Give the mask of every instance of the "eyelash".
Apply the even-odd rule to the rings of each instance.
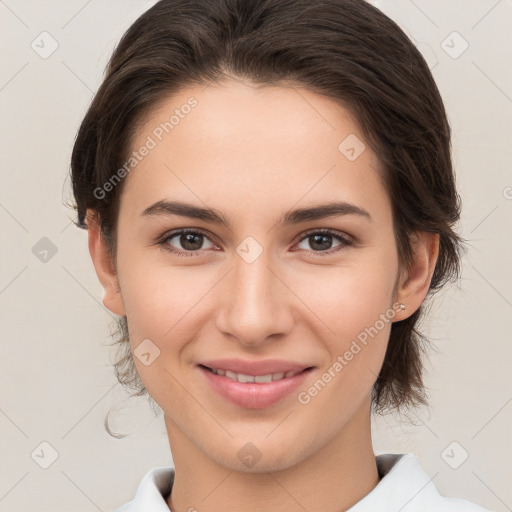
[[[322,257],[330,255],[343,249],[354,245],[354,240],[353,240],[347,236],[343,236],[337,232],[327,228],[313,229],[305,234],[297,243],[299,243],[315,234],[330,235],[342,244],[326,251],[310,251],[302,249],[293,252],[311,253],[312,252]],[[184,251],[173,248],[167,242],[178,235],[189,234],[199,234],[209,239],[209,236],[204,232],[198,229],[180,229],[167,234],[157,242],[165,251],[176,254],[178,256],[193,257],[201,256],[203,250],[191,251]]]

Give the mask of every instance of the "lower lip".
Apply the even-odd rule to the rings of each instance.
[[[312,368],[307,369],[300,373],[290,377],[268,383],[241,383],[227,377],[216,374],[199,365],[199,368],[213,388],[222,396],[239,406],[252,409],[259,409],[271,406],[298,388],[304,381],[312,369]]]

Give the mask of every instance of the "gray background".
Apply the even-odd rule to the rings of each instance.
[[[0,331],[2,354],[0,365],[0,511],[108,511],[132,498],[143,475],[151,468],[172,464],[162,416],[155,418],[143,399],[126,400],[127,395],[116,381],[111,366],[114,355],[109,334],[113,315],[102,305],[102,289],[87,251],[87,233],[72,226],[73,212],[62,204],[71,199],[68,175],[70,153],[78,125],[101,80],[106,62],[116,42],[137,16],[155,2],[128,0],[0,0],[0,44],[3,52],[0,73],[0,136],[1,146],[0,229],[2,244],[0,272]],[[453,152],[459,190],[464,202],[460,233],[471,243],[464,260],[462,282],[437,295],[425,328],[436,347],[427,364],[426,384],[430,389],[431,407],[411,414],[412,422],[391,416],[375,419],[373,427],[375,453],[413,451],[442,494],[468,499],[496,511],[512,510],[511,470],[512,383],[510,379],[512,310],[512,141],[511,0],[379,0],[373,2],[403,27],[425,56],[443,95],[453,129]],[[112,429],[132,434],[120,440],[108,436],[103,427],[103,419],[113,407]]]

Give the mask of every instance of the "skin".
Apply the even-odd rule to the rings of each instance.
[[[400,268],[393,230],[391,204],[379,177],[379,162],[368,146],[355,161],[349,161],[337,146],[351,133],[364,142],[362,132],[349,112],[327,97],[285,85],[259,88],[231,79],[223,83],[187,87],[150,112],[133,140],[133,150],[141,147],[155,128],[192,96],[199,102],[127,176],[119,211],[117,262],[110,261],[93,212],[89,212],[89,249],[98,276],[105,290],[103,304],[115,314],[127,317],[133,350],[148,337],[161,353],[148,367],[134,357],[143,384],[163,411],[176,472],[175,483],[167,504],[173,512],[187,512],[191,507],[202,512],[238,511],[263,510],[303,512],[346,510],[367,495],[379,482],[370,429],[370,393],[383,362],[391,327],[390,321],[306,406],[298,402],[296,391],[266,409],[243,408],[229,402],[212,390],[196,366],[202,360],[229,357],[253,359],[279,358],[316,366],[300,390],[307,390],[350,346],[357,336],[399,301],[407,306],[391,320],[400,321],[416,311],[426,296],[438,254],[438,236],[418,232],[413,263],[408,272]],[[372,220],[356,215],[328,217],[285,227],[276,222],[286,211],[336,200],[348,201],[370,212]],[[180,216],[140,216],[144,209],[159,200],[178,200],[221,211],[231,222],[230,228]],[[197,228],[207,235],[195,242],[197,256],[189,257],[165,251],[157,242],[167,232],[181,228]],[[308,236],[321,227],[353,237],[357,242],[349,247],[328,236],[323,250]],[[249,264],[235,250],[248,235],[257,240],[264,252]],[[262,457],[250,468],[236,454],[250,441]],[[165,243],[183,252],[186,248],[177,235]],[[329,255],[321,255],[334,246],[342,249]]]

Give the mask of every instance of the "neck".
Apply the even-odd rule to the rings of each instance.
[[[171,494],[166,502],[172,512],[185,512],[197,510],[204,512],[223,512],[227,509],[241,511],[271,509],[275,512],[299,512],[319,510],[327,512],[341,512],[347,510],[369,493],[380,482],[371,440],[371,423],[368,404],[367,400],[346,426],[311,456],[284,470],[259,472],[241,472],[219,464],[194,445],[169,417],[164,416],[174,459],[175,477]]]

